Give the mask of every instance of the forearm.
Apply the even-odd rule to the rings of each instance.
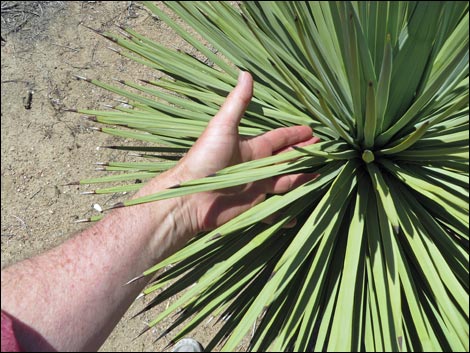
[[[142,279],[125,286],[124,284],[183,245],[190,237],[191,229],[184,219],[186,206],[179,198],[156,203],[116,209],[95,225],[57,247],[44,254],[9,267],[2,272],[2,308],[17,319],[37,332],[56,350],[95,350],[99,348],[135,298],[147,283],[147,279]],[[141,194],[152,192],[169,186],[171,182],[167,176],[154,180]],[[39,349],[37,340],[27,342],[32,336],[25,330],[19,329],[19,338],[25,349]],[[51,347],[44,346],[45,351]]]

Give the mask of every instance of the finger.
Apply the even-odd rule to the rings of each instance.
[[[318,142],[319,140],[320,142],[320,138],[314,136],[309,139],[305,141],[295,144],[296,147],[301,147],[310,145]],[[286,147],[279,150],[272,154],[277,154],[285,152],[293,149],[291,144],[291,146]]]
[[[268,143],[271,147],[273,152],[307,140],[312,138],[312,129],[308,126],[293,126],[291,127],[279,128],[268,132],[262,135],[258,136],[253,139],[253,143]]]
[[[301,185],[318,177],[318,173],[304,173],[298,174],[286,175],[274,178],[272,182],[266,185],[269,190],[265,191],[269,194],[280,194],[285,193]]]
[[[276,213],[264,219],[262,222],[267,224],[271,225],[285,217],[286,215],[281,212],[276,212]],[[286,223],[281,227],[286,228],[292,228],[297,224],[297,220],[296,218],[292,218]]]
[[[230,132],[236,132],[238,135],[238,126],[251,100],[253,92],[253,80],[251,74],[247,72],[241,71],[240,72],[237,85],[228,96],[219,111],[210,122],[210,127],[218,127]]]

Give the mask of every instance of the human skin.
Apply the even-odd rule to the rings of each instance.
[[[265,199],[266,195],[283,193],[312,179],[313,175],[299,174],[268,179],[235,188],[202,193],[128,207],[115,209],[102,220],[58,246],[42,254],[7,267],[1,272],[2,309],[13,318],[15,332],[20,345],[24,350],[45,351],[95,351],[101,346],[134,300],[148,282],[149,278],[140,278],[125,286],[128,281],[181,248],[197,233],[215,228]],[[315,143],[318,139],[312,136],[312,130],[306,126],[297,126],[277,129],[255,137],[248,138],[238,135],[238,125],[252,97],[253,81],[249,73],[241,71],[237,85],[227,98],[224,104],[194,145],[175,167],[149,181],[134,197],[152,194],[183,182],[207,176],[233,164],[269,156],[283,151],[294,145],[300,146]]]

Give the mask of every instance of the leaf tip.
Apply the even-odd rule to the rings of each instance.
[[[219,233],[216,234],[209,239],[209,241],[212,241],[220,238],[223,236]]]
[[[98,121],[96,116],[94,115],[84,115],[80,117],[86,120],[93,121],[91,122],[96,122]]]
[[[163,350],[164,351],[165,351],[174,346],[175,344],[175,343],[172,339]],[[163,332],[165,333],[161,335],[157,340],[161,339],[163,337],[167,334],[167,332]]]
[[[83,76],[77,75],[72,75],[78,80],[84,80],[82,81],[90,82],[91,84],[92,80]]]
[[[80,185],[80,182],[78,181],[72,181],[74,182],[70,182],[63,185],[64,186],[69,186]]]
[[[145,275],[144,274],[140,274],[140,275],[133,278],[124,284],[123,287],[133,283],[145,277]]]
[[[142,292],[133,300],[136,301],[137,301],[144,297],[146,295]]]
[[[124,31],[125,31],[128,29],[121,24],[117,23],[116,22],[115,26],[120,29]]]
[[[98,34],[102,35],[104,33],[101,30],[95,29],[82,23],[80,23],[80,25]]]
[[[87,218],[83,219],[79,219],[74,221],[74,223],[82,223],[91,222],[91,219],[90,218]]]
[[[109,210],[120,208],[125,207],[125,204],[123,202],[119,202],[115,204],[108,209]]]
[[[108,49],[119,54],[121,54],[121,51],[113,47],[109,47],[108,45],[107,49]]]
[[[395,224],[393,225],[392,226],[393,230],[395,234],[395,235],[399,235],[400,231],[400,227],[399,224]]]
[[[133,338],[133,341],[140,337],[141,336],[151,328],[149,325],[145,325],[147,326],[143,328],[137,336]]]

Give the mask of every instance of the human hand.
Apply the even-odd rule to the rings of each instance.
[[[312,129],[307,126],[296,126],[277,129],[255,137],[244,137],[239,135],[238,126],[252,97],[253,91],[253,78],[248,72],[240,72],[238,83],[214,118],[210,122],[206,129],[190,150],[180,161],[173,171],[176,179],[180,182],[205,177],[229,166],[248,161],[263,158],[286,150],[293,145],[301,146],[318,142],[318,138],[312,136]],[[312,179],[313,174],[295,174],[266,179],[240,187],[218,190],[190,195],[188,202],[192,203],[191,212],[189,216],[193,233],[213,229],[224,223],[265,199],[267,194],[279,194],[284,193]]]

